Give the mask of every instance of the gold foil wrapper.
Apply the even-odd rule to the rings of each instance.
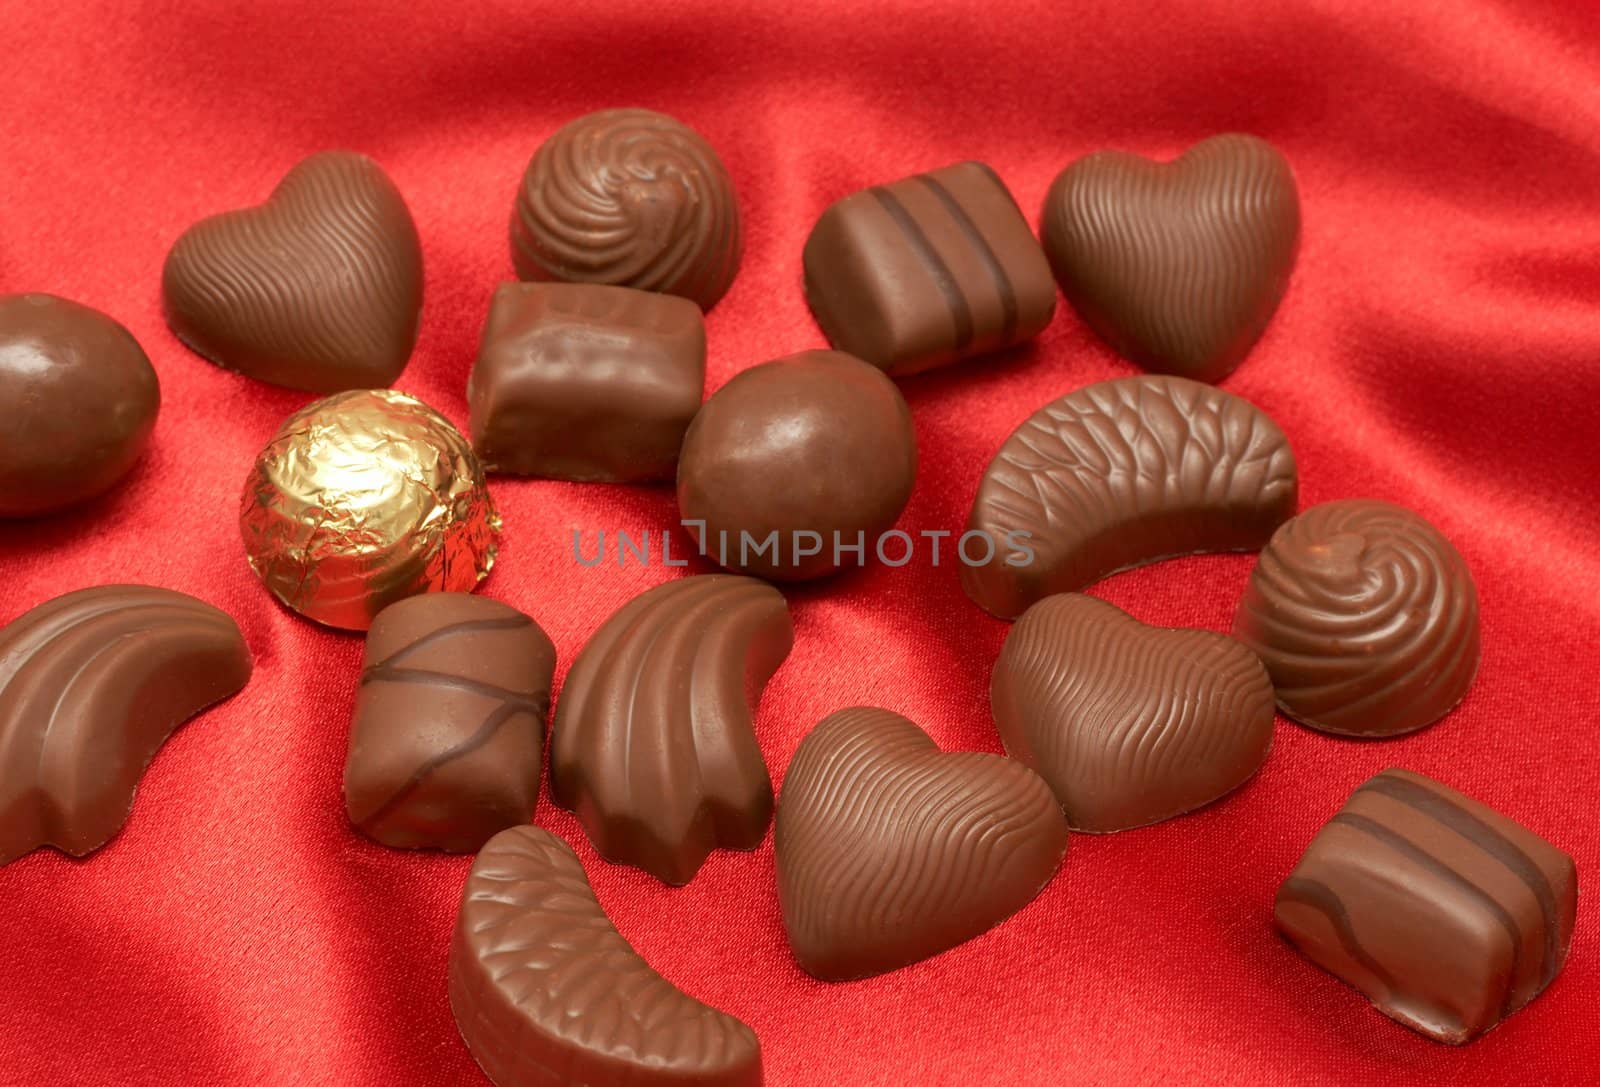
[[[483,466],[465,438],[448,420],[413,397],[387,389],[343,392],[317,401],[289,418],[257,457],[243,493],[241,528],[248,561],[267,588],[287,606],[314,620],[335,627],[366,630],[379,610],[399,599],[430,591],[472,591],[493,565],[500,522],[488,493]]]

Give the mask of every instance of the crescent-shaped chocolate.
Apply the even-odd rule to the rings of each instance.
[[[167,736],[183,721],[243,688],[251,672],[251,658],[238,627],[226,613],[183,593],[145,586],[117,585],[75,591],[35,607],[0,629],[0,865],[47,844],[78,857],[105,845],[126,823],[140,777]]]
[[[1098,382],[1041,407],[1007,439],[983,475],[966,528],[988,535],[992,548],[970,548],[989,561],[962,565],[962,584],[971,599],[996,616],[1013,618],[1047,595],[1081,590],[1112,573],[1165,558],[1201,553],[1259,549],[1296,509],[1297,467],[1285,435],[1265,413],[1243,399],[1202,383],[1171,376],[1141,376]]]
[[[478,854],[467,880],[449,954],[448,994],[455,1021],[469,1051],[496,1087],[552,1087],[584,1084],[641,1087],[758,1087],[763,1078],[758,1038],[747,1025],[684,994],[649,966],[616,930],[600,906],[572,849],[554,835],[530,825],[500,831]]]
[[[1235,639],[1212,631],[1150,627],[1105,601],[1079,594],[1059,594],[1036,603],[1011,627],[993,672],[991,696],[995,722],[1007,753],[1032,767],[1051,785],[1073,829],[1097,833],[1131,829],[1174,817],[1214,801],[1250,778],[1261,766],[1271,745],[1274,717],[1273,686],[1259,659]]]
[[[510,224],[513,262],[521,280],[605,283],[683,296],[709,310],[729,288],[738,269],[742,247],[740,216],[731,180],[715,150],[695,130],[671,117],[642,108],[602,110],[576,118],[557,131],[535,152],[520,183]]]
[[[781,913],[796,959],[806,971],[823,980],[847,980],[887,972],[946,951],[989,930],[1031,902],[1057,871],[1068,845],[1068,828],[1047,783],[1019,761],[986,753],[945,752],[911,720],[872,706],[839,710],[819,723],[799,746],[785,776],[776,819],[775,848]]]
[[[359,153],[330,151],[307,157],[288,172],[263,205],[216,215],[191,226],[173,245],[163,270],[162,291],[167,322],[182,342],[217,365],[269,383],[319,393],[389,386],[401,373],[417,340],[422,302],[422,255],[417,229],[400,192],[378,164]]]
[[[764,837],[773,807],[771,782],[753,731],[754,708],[768,679],[785,660],[793,644],[793,628],[783,595],[762,580],[734,575],[696,575],[662,584],[635,598],[606,621],[584,647],[566,679],[555,712],[550,745],[552,798],[575,812],[598,851],[610,861],[635,865],[674,885],[688,883],[713,848],[754,849]]]
[[[1357,736],[1390,736],[1420,729],[1448,713],[1466,694],[1476,674],[1480,649],[1478,598],[1472,576],[1461,555],[1439,531],[1416,513],[1386,502],[1356,498],[1315,505],[1281,527],[1264,550],[1242,597],[1234,624],[1234,634],[1260,656],[1271,675],[1283,713],[1320,731]]]

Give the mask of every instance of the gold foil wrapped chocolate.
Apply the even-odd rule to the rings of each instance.
[[[289,418],[258,456],[244,491],[240,525],[249,562],[268,589],[289,607],[318,622],[342,628],[366,630],[378,611],[398,599],[430,591],[470,591],[486,576],[495,558],[500,521],[487,490],[483,467],[467,441],[448,420],[413,397],[387,389],[343,392],[317,401]]]

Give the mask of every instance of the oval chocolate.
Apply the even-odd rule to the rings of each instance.
[[[58,511],[102,493],[122,478],[139,458],[154,427],[160,401],[158,379],[144,351],[124,326],[96,310],[49,294],[27,294],[0,298],[0,399],[9,418],[0,432],[0,517],[26,517]]]

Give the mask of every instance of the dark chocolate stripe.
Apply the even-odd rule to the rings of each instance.
[[[457,745],[425,761],[375,810],[360,821],[362,827],[376,826],[390,813],[405,802],[423,783],[427,777],[444,765],[471,754],[488,743],[503,724],[522,712],[532,712],[529,707],[508,701],[489,714],[473,735]]]
[[[1000,300],[1003,318],[999,344],[1005,346],[1013,343],[1018,317],[1018,304],[1014,286],[994,250],[967,211],[944,185],[931,175],[919,175],[918,180],[923,183],[941,204],[967,238],[993,282]]]
[[[1516,993],[1518,968],[1522,955],[1522,933],[1514,917],[1484,889],[1390,828],[1368,817],[1356,813],[1340,812],[1330,822],[1351,827],[1377,840],[1419,866],[1438,876],[1465,893],[1471,899],[1478,902],[1491,913],[1509,936],[1512,950],[1512,965],[1502,1010],[1509,1013]]]
[[[1332,889],[1320,881],[1303,877],[1290,877],[1280,888],[1279,897],[1286,896],[1323,914],[1334,928],[1342,947],[1351,958],[1365,968],[1385,986],[1392,999],[1402,993],[1393,975],[1362,946],[1354,932],[1349,915],[1342,901]]]
[[[369,666],[368,671],[393,665],[403,658],[459,634],[484,631],[518,629],[531,625],[532,620],[525,615],[514,614],[490,619],[470,620],[446,625],[418,638],[381,661]]]
[[[361,684],[387,682],[417,684],[444,688],[501,700],[530,712],[544,713],[548,708],[548,698],[530,696],[495,685],[448,673],[423,669],[397,668],[380,665],[369,669],[362,675]]]
[[[1357,790],[1357,794],[1368,791],[1389,797],[1436,821],[1471,842],[1516,875],[1533,893],[1540,907],[1544,925],[1541,988],[1548,984],[1558,967],[1560,913],[1553,888],[1542,870],[1521,848],[1479,817],[1448,798],[1410,780],[1385,773],[1372,778]]]
[[[974,333],[972,314],[968,303],[948,266],[936,251],[928,237],[900,200],[886,187],[874,187],[869,190],[899,227],[913,251],[925,266],[945,300],[955,326],[955,350],[965,349],[972,341]]]

